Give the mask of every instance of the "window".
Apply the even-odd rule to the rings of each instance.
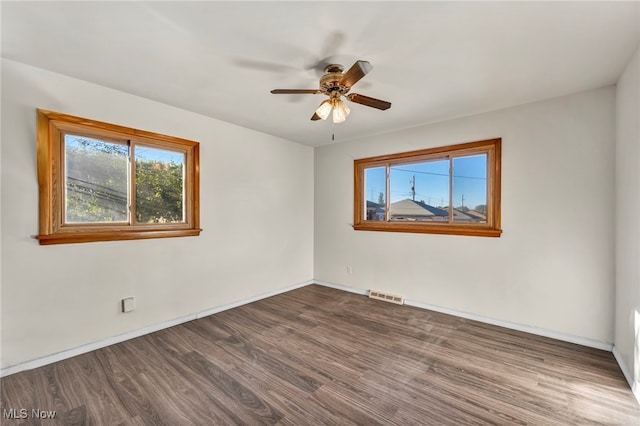
[[[355,160],[354,171],[355,198],[354,205],[354,230],[450,234],[499,237],[501,233],[500,224],[500,196],[501,138],[483,141]]]
[[[42,110],[38,110],[37,148],[40,220],[38,240],[42,244],[53,244],[186,236],[196,236],[200,234],[199,221],[199,146],[197,142],[177,138]]]

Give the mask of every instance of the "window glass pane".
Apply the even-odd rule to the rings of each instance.
[[[386,195],[386,167],[376,167],[365,169],[365,201],[366,205],[364,211],[364,220],[375,221],[385,221]]]
[[[128,146],[86,137],[66,134],[64,138],[65,170],[65,185],[66,189],[65,206],[65,223],[89,223],[128,222]]]
[[[453,222],[482,223],[486,223],[487,205],[487,154],[477,155],[453,158]]]
[[[415,221],[448,222],[449,186],[449,161],[445,159],[418,163],[392,166],[390,170],[390,221]]]
[[[136,145],[135,150],[136,215],[137,223],[180,223],[185,221],[184,200],[184,181],[185,153],[152,148]]]

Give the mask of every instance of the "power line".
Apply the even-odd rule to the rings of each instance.
[[[417,173],[430,175],[441,176],[449,177],[449,175],[447,172],[446,174],[442,173],[427,172],[414,170],[395,168],[390,169],[393,171],[395,170],[412,173]],[[455,175],[454,173],[453,177],[456,178],[464,178],[482,180],[486,180],[486,177],[477,177],[471,176]]]

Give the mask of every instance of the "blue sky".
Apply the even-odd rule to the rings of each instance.
[[[150,161],[166,163],[168,164],[172,162],[176,164],[181,164],[185,161],[183,153],[179,152],[156,149],[157,148],[150,148],[139,145],[135,145],[135,151],[136,159],[146,161]]]
[[[441,206],[448,205],[449,195],[449,160],[445,159],[412,164],[392,166],[390,171],[391,191],[391,203],[411,197],[411,184],[413,176],[415,176],[415,184],[416,200],[435,206]],[[471,208],[481,204],[486,204],[486,185],[487,163],[486,154],[453,158],[453,203],[455,207],[461,206],[464,198],[464,206]],[[367,200],[377,202],[379,192],[385,193],[385,167],[379,167],[365,170],[365,195]]]

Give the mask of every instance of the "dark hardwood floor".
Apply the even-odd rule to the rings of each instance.
[[[611,353],[411,307],[394,305],[319,286],[310,286],[45,366],[1,379],[2,425],[34,424],[53,425],[212,425],[217,424],[344,425],[408,424],[430,425],[588,425],[597,424],[640,425],[640,409]],[[35,420],[33,410],[56,411],[55,420]]]

